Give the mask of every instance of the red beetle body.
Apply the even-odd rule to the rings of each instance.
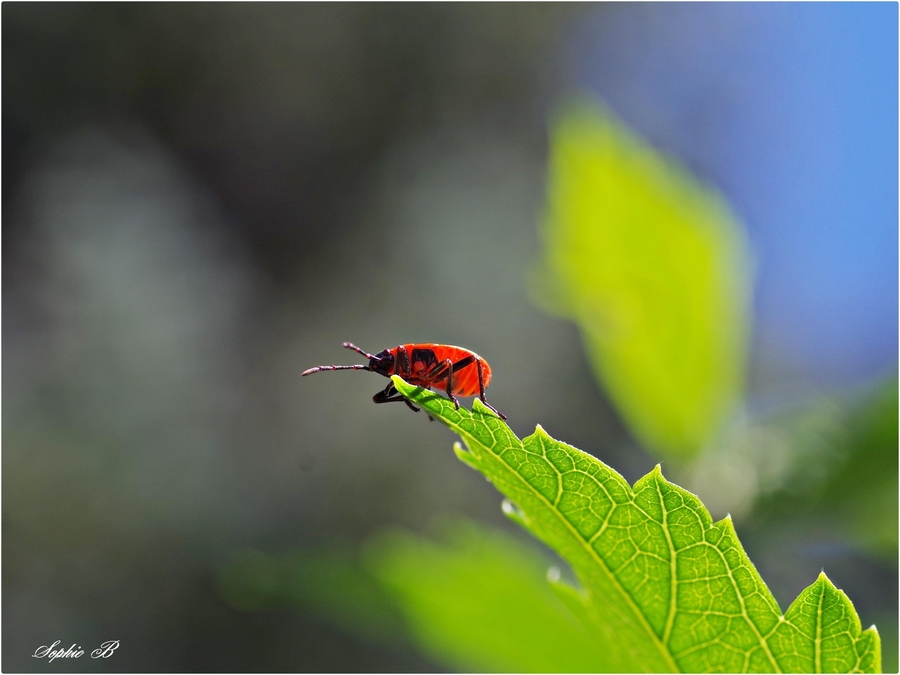
[[[453,393],[459,396],[475,396],[480,394],[482,390],[487,388],[491,380],[491,369],[485,360],[473,352],[459,347],[430,343],[400,345],[390,350],[394,356],[395,373],[408,382],[419,386],[441,388],[447,384],[447,374],[442,373],[436,377],[429,375],[434,363],[445,363],[449,360],[451,364],[464,363],[462,367],[453,369],[450,387]],[[398,358],[398,352],[404,348],[408,355],[408,370],[403,367],[403,358]],[[482,374],[480,383],[478,373],[479,366]]]
[[[369,364],[345,366],[334,365],[314,367],[303,372],[302,376],[321,371],[350,369],[372,371],[386,376],[397,375],[411,384],[428,389],[433,388],[445,392],[459,409],[459,403],[456,396],[478,396],[485,405],[503,419],[507,418],[485,400],[484,391],[491,381],[491,368],[483,358],[471,351],[460,347],[431,343],[405,344],[372,355],[350,343],[343,343],[344,347],[356,351],[369,359]],[[405,402],[412,410],[419,410],[402,397],[391,382],[383,391],[377,393],[373,398],[375,403]]]

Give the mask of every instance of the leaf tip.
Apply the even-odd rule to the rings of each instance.
[[[823,585],[827,588],[833,589],[839,593],[844,593],[839,589],[837,589],[827,576],[823,568],[822,568],[813,585]]]
[[[722,536],[731,537],[737,540],[737,535],[732,517],[730,513],[727,513],[723,518],[713,524],[714,527],[721,528],[720,532]]]
[[[502,420],[502,419],[496,411],[486,406],[477,396],[473,401],[472,408],[472,412]]]

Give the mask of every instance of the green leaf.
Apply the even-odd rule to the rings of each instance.
[[[861,633],[860,622],[851,602],[843,592],[835,588],[822,571],[814,584],[804,590],[792,604],[771,640],[773,651],[780,655],[779,661],[783,672],[881,672],[880,645],[878,634],[873,627]]]
[[[603,662],[590,633],[557,595],[560,586],[578,593],[558,579],[547,585],[547,558],[505,534],[464,521],[451,521],[441,528],[444,535],[437,543],[399,530],[380,533],[368,539],[360,556],[356,550],[332,547],[279,554],[246,551],[235,553],[219,572],[219,590],[230,605],[249,610],[289,606],[301,608],[358,637],[405,651],[414,640],[421,652],[457,670],[481,672],[595,672]]]
[[[502,533],[486,530],[470,523],[454,523],[440,544],[407,533],[393,532],[375,537],[367,546],[364,557],[367,568],[390,592],[407,617],[407,623],[421,650],[456,670],[483,672],[595,672],[603,665],[603,657],[592,635],[547,583],[547,562],[533,551]]]
[[[796,463],[784,489],[777,495],[768,497],[771,503],[760,505],[764,509],[775,509],[779,519],[798,514],[815,514],[838,526],[844,536],[886,560],[897,562],[898,547],[898,383],[894,377],[876,390],[853,402],[841,401],[832,417],[839,422],[831,438],[817,439],[819,445],[831,446],[827,455],[808,453]],[[792,487],[799,484],[803,486],[802,492]],[[814,462],[818,464],[817,471],[809,465]]]
[[[820,396],[786,406],[763,416],[747,416],[679,476],[688,488],[702,492],[706,504],[712,513],[730,511],[737,522],[764,530],[798,527],[813,536],[818,520],[833,540],[840,540],[896,566],[898,549],[898,383],[895,375],[861,389],[837,395]]]
[[[672,458],[690,458],[722,427],[742,395],[749,327],[749,274],[744,234],[721,197],[634,135],[604,107],[586,98],[566,106],[551,124],[547,206],[542,233],[547,253],[533,290],[539,304],[578,323],[592,365],[624,419],[645,447]]]
[[[584,617],[604,660],[599,670],[618,672],[877,672],[880,668],[880,640],[874,626],[862,632],[858,616],[848,598],[823,575],[797,598],[785,616],[740,545],[729,517],[715,524],[698,498],[663,478],[659,466],[632,486],[596,458],[551,438],[540,428],[522,441],[477,399],[469,411],[432,392],[408,384],[395,375],[393,383],[403,395],[461,436],[467,448],[457,445],[456,453],[491,481],[512,503],[505,511],[570,563],[581,585],[579,614]]]
[[[818,505],[828,510],[840,519],[849,536],[886,559],[896,562],[898,550],[898,454],[898,382],[893,378],[873,395],[869,396],[850,411],[846,433],[840,440],[842,457],[829,472],[827,480],[821,488]]]

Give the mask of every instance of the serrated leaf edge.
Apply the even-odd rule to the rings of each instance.
[[[673,672],[681,672],[668,645],[658,637],[641,609],[596,552],[565,518],[560,517],[555,506],[498,455],[496,456],[525,487],[548,506],[559,522],[566,527],[612,581],[627,601],[664,659],[671,665]],[[807,591],[812,591],[818,585],[824,585],[820,598],[824,598],[826,588],[830,588],[852,607],[852,603],[843,591],[835,587],[822,570],[814,583],[801,592],[786,612],[782,612],[776,600],[769,594],[769,598],[777,612],[778,620],[769,632],[763,635],[748,614],[744,598],[733,576],[731,568],[726,564],[732,585],[740,602],[744,619],[756,634],[763,649],[776,672],[782,672],[778,661],[771,652],[768,640],[782,623],[787,623],[800,632],[798,627],[786,618],[793,607]],[[658,487],[661,483],[695,498],[701,509],[700,516],[705,516],[705,529],[724,528],[723,536],[730,535],[743,557],[749,561],[735,530],[730,514],[715,522],[703,503],[696,495],[665,479],[659,463],[647,474],[631,485],[617,472],[604,464],[605,468],[619,479],[633,497],[637,489],[646,481],[654,480]],[[450,401],[434,393],[426,399],[419,398],[428,390],[408,384],[397,376],[393,376],[394,383],[400,393],[408,398],[415,398],[415,402],[438,413],[452,412],[454,417],[463,417]],[[459,442],[454,443],[454,450],[458,458],[469,467],[480,471],[479,456],[469,439],[478,444],[482,443],[464,429],[441,416],[440,421],[460,435],[467,446],[465,450]],[[502,505],[503,513],[540,539],[539,533],[534,530],[525,514],[510,499],[504,499]],[[552,437],[537,423],[534,434],[520,440],[510,431],[523,447],[527,438],[544,438],[563,445],[598,462],[592,455]],[[862,630],[858,614],[853,610],[852,615],[853,633],[859,638],[872,634],[876,644],[880,644],[880,637],[875,626]],[[470,414],[490,417],[503,424],[496,415],[476,398]],[[816,668],[821,673],[821,654],[819,641],[816,646]],[[875,650],[875,670],[880,673],[881,658],[880,650]],[[668,635],[675,612],[669,611],[667,618],[667,628],[663,635]],[[672,554],[674,550],[669,532],[664,528]],[[551,585],[555,587],[564,582],[551,580]],[[863,656],[857,655],[857,669]],[[822,629],[817,618],[817,631]],[[453,407],[452,411],[446,411],[447,406]],[[675,602],[673,591],[671,603]],[[763,581],[763,587],[768,590]]]
[[[498,460],[509,468],[510,473],[547,505],[564,527],[571,532],[575,539],[583,544],[586,551],[619,590],[659,653],[671,668],[671,672],[680,672],[671,652],[659,639],[646,617],[629,593],[625,590],[603,561],[592,548],[566,519],[560,517],[554,505],[538,492],[517,472],[498,456]],[[435,412],[444,412],[444,406],[454,406],[450,401],[434,393],[426,399],[416,398],[416,403]],[[409,399],[428,390],[408,384],[396,375],[392,377],[396,388],[402,394]],[[469,449],[469,454],[477,458],[468,439],[481,443],[464,429],[448,422],[445,418],[438,417],[442,422],[462,437]],[[486,414],[500,421],[476,398],[473,402],[472,416],[477,413]],[[540,535],[523,518],[514,519],[540,539]],[[553,440],[541,426],[537,425],[534,435]],[[458,410],[453,409],[454,416],[461,416]],[[471,462],[464,460],[467,465],[477,468]],[[614,471],[623,482],[627,485],[627,481]],[[516,439],[524,446],[524,439]]]

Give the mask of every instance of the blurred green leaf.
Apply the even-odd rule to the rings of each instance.
[[[874,552],[896,561],[898,550],[898,433],[898,381],[892,380],[880,391],[852,409],[849,415],[847,431],[838,441],[842,451],[840,461],[833,466],[818,495],[815,506],[838,516],[850,537]]]
[[[537,301],[548,310],[574,320],[581,330],[587,353],[602,384],[637,437],[650,449],[672,458],[690,458],[718,431],[742,396],[748,334],[749,274],[744,234],[722,199],[713,190],[697,183],[685,170],[640,140],[601,105],[585,98],[562,109],[551,125],[547,207],[543,229],[546,257],[534,289]]]
[[[457,669],[487,672],[593,672],[603,663],[590,634],[547,584],[546,559],[506,535],[458,520],[445,527],[444,542],[437,543],[397,530],[376,535],[368,541],[361,556],[349,549],[314,550],[275,555],[254,551],[237,552],[219,572],[219,588],[229,604],[246,610],[290,606],[302,608],[361,638],[397,647],[418,641],[421,651]]]
[[[393,595],[422,651],[455,669],[479,672],[596,672],[604,667],[604,657],[589,631],[554,593],[546,580],[546,563],[539,555],[501,533],[488,531],[471,524],[458,523],[449,530],[446,543],[438,544],[405,533],[395,532],[375,538],[366,549],[366,566]]]
[[[783,428],[793,450],[793,459],[776,489],[771,489],[758,502],[754,519],[757,524],[796,518],[816,518],[824,520],[844,538],[885,560],[896,562],[898,553],[898,446],[900,439],[898,432],[898,381],[893,377],[874,390],[848,401],[822,400],[809,409],[769,424]],[[826,416],[830,425],[815,425],[816,418]],[[815,431],[811,434],[805,433],[810,425]]]
[[[510,500],[504,511],[568,561],[582,586],[581,590],[557,584],[561,597],[584,621],[603,660],[598,670],[612,672],[876,672],[880,670],[880,639],[874,627],[863,631],[851,601],[822,575],[794,601],[785,616],[740,545],[729,517],[715,524],[697,497],[665,480],[658,466],[632,487],[617,473],[592,456],[549,437],[539,426],[532,436],[520,440],[476,398],[471,412],[423,388],[411,386],[396,376],[391,379],[402,394],[460,435],[467,447],[455,446],[458,457],[484,475]],[[419,613],[419,621],[428,622],[430,614]]]

